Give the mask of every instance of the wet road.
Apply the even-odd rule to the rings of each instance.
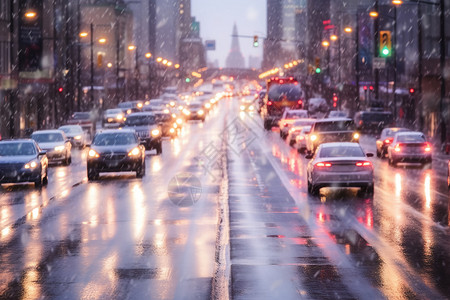
[[[280,139],[277,132],[265,132],[257,115],[238,113],[238,101],[224,99],[204,123],[196,122],[187,124],[179,138],[164,141],[162,156],[156,156],[150,151],[147,156],[147,176],[137,180],[133,174],[107,175],[95,182],[86,182],[85,150],[74,152],[72,166],[55,166],[50,169],[49,186],[37,191],[32,185],[2,186],[0,199],[0,299],[14,298],[101,299],[274,299],[348,299],[413,298],[444,299],[450,297],[449,195],[446,186],[445,157],[436,156],[431,169],[424,170],[415,166],[392,167],[384,160],[372,158],[375,169],[375,192],[373,197],[361,197],[356,190],[322,189],[319,197],[308,196],[306,188],[306,159]],[[364,136],[360,142],[366,150],[374,152],[374,137]]]

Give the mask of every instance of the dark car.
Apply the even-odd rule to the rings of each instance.
[[[175,137],[177,134],[177,128],[180,126],[178,125],[176,115],[175,117],[170,114],[170,112],[159,111],[155,111],[154,113],[156,118],[157,123],[161,126],[162,136],[167,137],[165,136]]]
[[[157,119],[154,113],[148,112],[140,112],[128,115],[125,121],[125,127],[123,128],[134,130],[139,138],[143,141],[147,150],[155,149],[157,154],[162,154],[162,130],[158,123]]]
[[[67,124],[72,125],[80,125],[83,129],[83,131],[87,132],[90,136],[91,138],[95,131],[95,117],[89,112],[74,112],[71,117],[67,122]]]
[[[35,141],[27,139],[21,140],[10,140],[0,141],[0,183],[10,183],[33,182],[37,188],[48,183],[48,160],[46,154],[46,152],[41,150]]]
[[[360,111],[355,114],[354,120],[358,130],[362,132],[368,132],[372,131],[379,132],[385,127],[391,125],[393,122],[393,117],[391,112],[387,111]]]
[[[198,102],[199,103],[195,102],[196,103],[192,103],[183,111],[186,116],[186,119],[189,120],[201,120],[203,123],[205,120],[205,113],[206,113],[202,103]]]
[[[135,112],[139,112],[142,110],[144,103],[143,101],[125,101],[127,102],[122,102],[118,104],[118,108],[122,110],[125,115],[128,115]]]
[[[410,130],[406,128],[395,127],[392,127],[388,128],[384,128],[381,133],[377,138],[376,143],[376,153],[377,157],[382,158],[384,158],[387,154],[387,149],[389,145],[393,142],[395,134],[399,132],[401,132],[410,131]]]
[[[308,140],[306,142],[308,153],[314,153],[319,145],[324,143],[335,142],[359,142],[359,134],[360,133],[356,132],[355,125],[352,119],[348,118],[328,118],[324,119],[318,120],[311,126],[311,129]]]
[[[118,129],[116,130],[107,130],[100,132],[95,135],[87,156],[87,171],[88,179],[91,180],[97,179],[100,172],[114,172],[135,171],[137,177],[142,178],[145,174],[145,149],[134,131],[125,129],[122,130]]]

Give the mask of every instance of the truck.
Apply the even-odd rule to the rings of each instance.
[[[304,93],[298,81],[293,77],[271,77],[267,82],[267,92],[264,98],[263,105],[260,112],[264,122],[264,130],[271,130],[272,127],[277,125],[282,116],[285,109],[303,109],[304,99]]]

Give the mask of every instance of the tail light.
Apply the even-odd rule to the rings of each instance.
[[[431,150],[431,145],[428,143],[426,143],[425,150],[425,152],[430,152]]]
[[[318,162],[320,163],[316,163],[315,166],[316,167],[322,168],[323,167],[331,167],[332,165],[331,163],[327,162]]]
[[[393,142],[393,138],[391,137],[392,138],[388,138],[384,140],[385,145],[386,144],[389,144]]]
[[[298,100],[297,104],[298,103],[300,105],[302,105],[302,100]]]
[[[303,136],[299,136],[300,141],[301,140],[304,140],[304,137]]]
[[[358,162],[357,161],[356,166],[361,167],[371,167],[372,165],[373,164],[369,161],[364,161],[362,162]]]
[[[273,102],[269,101],[268,100],[267,105],[271,106],[269,105],[272,105],[272,103]]]
[[[398,144],[394,147],[394,151],[396,152],[400,152],[401,150],[400,145]]]
[[[288,123],[284,123],[284,127],[286,127],[290,125]]]

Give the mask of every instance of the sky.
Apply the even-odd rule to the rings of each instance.
[[[191,13],[200,23],[200,34],[203,40],[216,40],[216,51],[207,51],[208,62],[218,60],[221,67],[225,67],[225,61],[231,47],[231,39],[233,24],[236,23],[239,35],[243,35],[252,36],[257,35],[262,37],[266,37],[266,0],[191,0]],[[241,50],[246,62],[246,66],[248,66],[248,59],[249,55],[262,57],[262,38],[259,39],[259,47],[253,47],[253,38],[245,38],[241,37],[239,40]]]

